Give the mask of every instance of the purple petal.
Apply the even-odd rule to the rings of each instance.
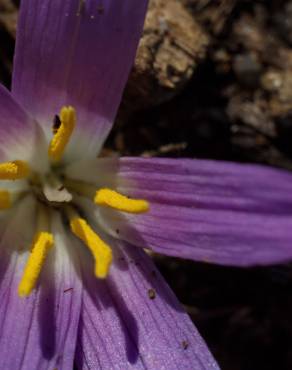
[[[87,273],[86,288],[83,295],[83,301],[82,312],[79,330],[76,361],[79,369],[166,369],[170,370],[179,369],[214,370],[219,368],[196,329],[161,276],[151,260],[141,249],[117,241],[116,262],[111,268],[110,276],[104,281],[99,281]]]
[[[41,131],[36,124],[27,114],[14,99],[6,88],[0,85],[0,109],[1,113],[0,118],[0,161],[12,160],[19,159],[32,161],[36,147],[41,143],[42,137]]]
[[[139,4],[134,0],[109,0],[105,1],[95,0],[22,0],[17,38],[12,90],[18,100],[42,125],[47,126],[50,132],[54,115],[59,112],[61,106],[67,104],[73,105],[77,110],[79,127],[76,131],[75,138],[80,140],[86,128],[86,144],[83,148],[84,155],[92,149],[96,153],[110,129],[113,122],[130,69],[133,62],[142,27],[147,4],[147,0],[139,0]]]
[[[68,175],[78,177],[75,169],[79,168],[80,175],[85,180],[93,182],[100,186],[107,186],[115,188],[127,195],[147,199],[150,203],[150,212],[143,215],[128,215],[105,209],[101,210],[98,216],[103,225],[111,234],[128,241],[133,244],[152,249],[160,253],[214,263],[243,266],[248,265],[278,263],[292,258],[292,202],[291,189],[292,173],[265,167],[212,161],[161,159],[125,158],[120,160],[98,160],[68,168]]]
[[[12,249],[16,249],[16,242],[21,247],[26,239],[20,239],[14,231],[14,237],[10,236],[19,220],[14,220],[19,217],[18,213],[2,238],[1,245],[1,262],[0,269],[1,281],[0,290],[1,294],[0,313],[0,326],[1,330],[0,343],[0,369],[21,369],[25,370],[38,369],[53,369],[72,370],[73,364],[81,302],[81,284],[68,257],[62,251],[62,236],[57,237],[58,248],[51,252],[41,276],[39,287],[27,298],[20,298],[17,293],[17,288],[27,257],[27,253],[22,254]],[[29,209],[25,207],[21,210],[23,223],[24,217],[28,217]],[[61,229],[54,226],[55,231]]]

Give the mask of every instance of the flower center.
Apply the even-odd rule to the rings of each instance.
[[[106,188],[98,189],[92,184],[66,178],[62,173],[60,162],[76,125],[76,113],[74,107],[68,106],[61,109],[60,114],[55,116],[53,128],[53,138],[49,144],[48,155],[51,162],[51,171],[45,175],[34,172],[26,162],[17,160],[0,164],[0,180],[26,180],[28,186],[22,191],[12,193],[7,190],[0,190],[0,209],[4,210],[9,208],[20,199],[29,193],[33,195],[37,202],[36,221],[36,229],[29,256],[18,288],[19,296],[28,296],[35,287],[48,253],[54,244],[54,237],[51,231],[51,208],[60,211],[63,217],[67,218],[70,231],[88,247],[95,261],[95,275],[99,278],[104,278],[108,275],[112,259],[112,250],[97,234],[80,214],[84,213],[75,202],[76,196],[90,198],[97,206],[108,207],[124,212],[135,213],[143,213],[149,211],[149,202],[139,199],[131,199],[111,189]]]

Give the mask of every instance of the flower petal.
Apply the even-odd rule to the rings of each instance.
[[[53,116],[59,112],[62,105],[72,105],[77,111],[77,117],[79,124],[74,135],[73,141],[76,145],[83,141],[83,157],[92,151],[96,153],[111,128],[131,66],[134,60],[135,53],[142,27],[147,4],[147,0],[140,0],[138,6],[135,0],[109,0],[105,1],[97,0],[22,0],[17,38],[12,90],[14,95],[25,108],[50,131],[53,123]]]
[[[211,161],[163,159],[124,158],[120,160],[98,160],[69,167],[67,171],[68,176],[75,177],[82,176],[83,180],[94,182],[99,186],[106,186],[115,188],[123,194],[148,200],[150,204],[150,212],[142,215],[129,215],[106,209],[96,209],[96,215],[109,233],[133,244],[152,249],[160,253],[214,263],[243,266],[258,264],[278,263],[292,258],[292,202],[291,191],[292,173],[260,166]]]
[[[0,84],[0,109],[1,113],[0,118],[0,161],[4,161],[18,159],[31,161],[35,161],[34,155],[36,148],[39,148],[42,142],[42,133],[40,129],[37,125],[28,115],[16,101],[7,89]]]
[[[76,361],[79,369],[166,369],[170,370],[179,369],[214,370],[219,368],[196,329],[157,270],[149,257],[141,249],[119,242],[115,251],[117,259],[111,270],[110,276],[103,282],[86,273],[86,282],[79,330]]]
[[[34,208],[24,203],[8,227],[1,242],[1,262],[0,267],[1,281],[0,325],[1,329],[0,344],[0,369],[19,369],[36,370],[58,368],[72,370],[81,302],[81,284],[63,249],[64,238],[63,231],[58,224],[58,219],[53,226],[56,237],[56,248],[49,256],[41,275],[40,286],[27,298],[20,298],[17,293],[17,289],[26,260],[28,252],[20,254],[16,246],[23,247],[32,236],[32,225],[26,225],[24,234],[14,233],[23,220],[32,220]],[[30,238],[26,229],[30,230]]]

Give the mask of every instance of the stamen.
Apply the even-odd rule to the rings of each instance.
[[[16,161],[1,163],[0,166],[0,180],[13,180],[26,178],[29,174],[30,172],[28,164],[26,162],[19,160],[14,160]]]
[[[75,215],[70,217],[70,225],[71,229],[75,236],[76,236],[84,242],[90,250],[95,260],[95,273],[96,277],[100,278],[104,278],[108,275],[110,266],[112,262],[112,252],[110,248],[92,229],[85,220]]]
[[[63,107],[60,112],[60,118],[61,124],[54,135],[50,143],[48,153],[49,156],[53,161],[58,162],[61,158],[68,143],[75,127],[76,123],[76,113],[74,108],[70,106],[66,107]]]
[[[28,296],[34,288],[43,266],[48,252],[53,245],[54,241],[53,235],[47,231],[49,222],[45,210],[42,210],[42,205],[39,212],[38,225],[38,230],[34,238],[31,249],[31,252],[25,267],[24,272],[18,287],[18,292],[19,296],[24,297]]]
[[[22,297],[29,296],[29,295],[35,286],[40,273],[45,261],[48,251],[52,247],[53,243],[53,234],[46,232],[38,232],[35,236],[34,241],[32,245],[32,250],[28,260],[21,280],[18,289],[18,294]]]
[[[10,193],[6,190],[0,190],[0,210],[2,210],[7,209],[11,207],[11,202]]]
[[[136,199],[131,199],[115,191],[105,188],[104,188],[97,191],[94,200],[95,204],[106,206],[116,209],[120,211],[131,213],[143,213],[149,211],[149,204],[146,200]]]

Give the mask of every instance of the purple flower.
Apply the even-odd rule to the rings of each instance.
[[[111,127],[134,56],[143,22],[148,0],[115,0],[22,0],[14,66],[12,92],[0,87],[0,127],[1,157],[0,172],[1,242],[0,369],[73,369],[73,361],[79,369],[219,369],[197,331],[142,248],[149,248],[159,253],[215,263],[242,266],[280,262],[292,258],[291,233],[292,220],[291,175],[285,172],[261,167],[211,161],[129,158],[96,158]]]

